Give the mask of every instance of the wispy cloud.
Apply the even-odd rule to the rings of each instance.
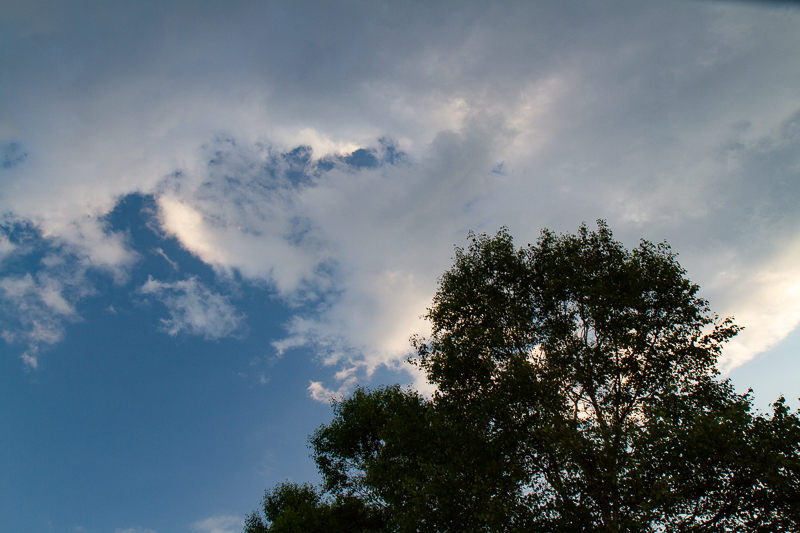
[[[154,296],[166,306],[171,318],[161,320],[165,332],[172,336],[182,333],[202,336],[206,339],[212,340],[235,335],[241,332],[244,326],[245,315],[229,302],[229,298],[209,289],[194,276],[181,281],[171,282],[162,282],[151,278],[138,290],[143,294]]]
[[[8,344],[21,344],[28,347],[20,357],[27,369],[38,369],[38,354],[42,348],[58,343],[63,339],[65,324],[81,320],[73,304],[91,292],[91,287],[86,283],[82,269],[76,268],[74,264],[62,264],[61,258],[56,257],[37,272],[13,275],[0,278],[0,314],[3,318],[0,334]]]
[[[163,250],[163,249],[159,247],[153,250],[153,253],[160,256],[171,266],[173,270],[178,271],[180,266],[174,261],[169,258]]]
[[[210,517],[196,522],[191,526],[193,531],[200,533],[238,533],[243,526],[243,519],[239,517],[231,515],[218,515],[220,516]]]
[[[66,325],[82,320],[77,306],[87,297],[97,293],[92,276],[98,272],[114,280],[117,285],[126,283],[129,270],[138,259],[138,253],[128,249],[125,235],[107,231],[106,223],[99,219],[84,217],[70,223],[62,231],[48,233],[32,220],[26,220],[14,215],[6,215],[0,222],[0,315],[0,334],[7,343],[25,345],[28,349],[20,356],[27,369],[38,369],[38,356],[43,349],[63,340]]]

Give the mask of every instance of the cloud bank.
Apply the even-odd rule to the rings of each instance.
[[[52,258],[69,257],[71,275],[39,262],[32,271],[11,272],[2,282],[2,306],[19,317],[3,329],[6,340],[25,343],[34,368],[36,347],[58,341],[92,286],[80,272],[96,272],[123,285],[142,251],[106,226],[104,217],[129,193],[152,195],[156,204],[155,226],[213,269],[222,284],[211,288],[190,277],[180,281],[149,280],[139,291],[163,301],[170,315],[162,324],[169,334],[188,333],[211,339],[242,333],[244,318],[225,293],[232,278],[275,295],[294,309],[285,337],[274,344],[277,353],[302,346],[314,349],[342,387],[386,364],[395,365],[409,354],[409,335],[428,331],[421,318],[456,244],[463,244],[468,230],[492,232],[506,224],[521,244],[534,241],[541,227],[573,232],[581,222],[604,217],[624,242],[667,239],[720,315],[733,314],[746,329],[724,353],[723,368],[733,368],[781,340],[800,323],[798,302],[800,218],[800,13],[792,7],[693,2],[561,2],[557,4],[405,3],[206,3],[200,5],[172,2],[73,12],[57,2],[45,9],[28,6],[3,15],[4,31],[17,53],[3,55],[2,69],[15,83],[0,87],[2,164],[0,264],[9,266],[27,253],[14,238],[14,223],[36,228]],[[319,399],[334,392],[319,382],[309,390]]]

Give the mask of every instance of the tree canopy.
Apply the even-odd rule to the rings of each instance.
[[[457,249],[453,267],[443,274],[427,318],[433,327],[430,338],[413,338],[414,359],[437,389],[430,399],[398,386],[356,390],[350,397],[333,402],[334,419],[311,435],[310,444],[323,481],[320,489],[283,483],[265,494],[264,512],[250,515],[244,532],[315,531],[312,522],[329,531],[418,531],[633,532],[800,531],[800,412],[791,413],[779,397],[771,416],[753,412],[749,395],[738,395],[714,367],[724,344],[740,330],[730,319],[719,319],[686,276],[668,245],[643,241],[631,251],[615,240],[606,224],[599,220],[597,232],[582,225],[576,234],[563,235],[544,230],[536,244],[517,249],[505,228],[493,236],[471,235],[468,250]]]

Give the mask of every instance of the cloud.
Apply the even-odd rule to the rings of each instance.
[[[243,520],[239,517],[231,515],[218,515],[220,516],[210,517],[196,522],[191,526],[192,530],[201,533],[238,533],[243,526]]]
[[[310,385],[307,389],[311,398],[319,402],[328,403],[331,399],[336,398],[340,399],[347,395],[357,383],[358,377],[356,373],[358,370],[358,366],[352,366],[341,370],[335,374],[334,378],[341,383],[339,389],[335,391],[325,387],[322,382],[310,381]]]
[[[139,253],[127,249],[127,238],[120,233],[108,232],[106,223],[101,220],[90,221],[85,217],[72,222],[61,233],[49,234],[31,220],[26,220],[14,215],[7,215],[0,220],[0,265],[3,275],[0,279],[0,315],[3,319],[0,328],[0,335],[8,344],[26,344],[26,350],[20,357],[28,370],[38,369],[38,357],[42,349],[55,345],[63,339],[66,325],[82,320],[76,306],[87,297],[97,293],[92,274],[98,272],[110,277],[118,284],[126,283],[129,270],[138,259]]]
[[[789,290],[797,276],[787,256],[799,232],[797,114],[800,109],[800,14],[791,8],[730,3],[556,3],[536,6],[524,3],[392,5],[389,9],[357,2],[269,4],[245,2],[193,6],[191,20],[181,16],[186,3],[137,4],[96,14],[55,3],[45,14],[26,8],[6,15],[8,43],[19,53],[3,57],[2,70],[18,82],[0,87],[0,99],[9,103],[0,124],[2,171],[0,212],[31,225],[82,270],[102,272],[122,283],[139,257],[126,235],[112,232],[103,220],[124,194],[153,194],[161,230],[214,269],[221,281],[240,275],[243,282],[270,289],[294,310],[285,338],[274,343],[277,353],[299,346],[313,347],[346,381],[403,360],[410,350],[408,337],[428,328],[420,319],[453,252],[469,229],[491,232],[507,224],[520,245],[535,240],[540,227],[573,232],[580,222],[604,217],[629,246],[640,237],[669,241],[719,313],[740,315],[752,324],[730,351],[729,364],[738,364],[787,334],[797,323],[790,298],[770,294],[773,278]],[[141,290],[163,301],[171,313],[164,329],[218,338],[240,331],[242,319],[225,295],[189,278],[181,282],[149,280]],[[55,275],[32,274],[28,297],[4,301],[41,310],[42,338],[57,339],[70,319],[38,295]],[[0,236],[0,265],[25,253]],[[6,328],[8,336],[33,335],[33,317]],[[79,298],[53,287],[75,311]],[[63,54],[54,60],[51,41],[57,39]],[[755,329],[771,332],[755,341]]]
[[[233,271],[253,282],[267,282],[299,310],[288,326],[288,336],[274,344],[279,354],[292,347],[311,346],[320,354],[322,363],[352,370],[359,367],[369,376],[379,365],[393,364],[409,355],[411,334],[428,331],[421,318],[435,287],[435,277],[447,267],[453,243],[462,238],[469,226],[469,204],[477,201],[492,177],[491,149],[504,138],[502,124],[478,116],[460,132],[444,132],[416,162],[403,155],[387,140],[357,156],[314,158],[310,149],[299,148],[285,153],[226,138],[209,147],[214,161],[202,171],[182,172],[166,179],[158,201],[162,227],[188,250],[227,276]]]
[[[311,381],[308,390],[310,397],[316,401],[323,403],[328,403],[334,398],[338,398],[340,399],[350,392],[350,388],[355,384],[355,379],[353,379],[342,384],[338,391],[334,391],[324,386],[322,382],[315,381]]]
[[[130,528],[124,529],[116,528],[114,533],[158,533],[154,530],[140,527],[134,527]]]
[[[721,283],[732,292],[736,288],[742,295],[737,298],[730,298],[728,311],[735,317],[736,323],[746,328],[730,344],[725,350],[721,363],[722,371],[727,371],[751,359],[754,354],[761,353],[773,347],[800,324],[800,239],[788,244],[783,251],[763,264],[747,270],[737,272],[735,268],[723,273]]]
[[[154,250],[153,249],[153,253],[160,256],[171,266],[173,270],[178,271],[180,266],[174,261],[169,258],[163,250],[163,249],[159,247]]]
[[[326,259],[326,252],[307,216],[297,208],[297,196],[309,176],[307,166],[312,163],[309,149],[301,147],[287,153],[274,153],[272,149],[223,137],[205,148],[208,164],[173,174],[160,185],[161,192],[157,198],[161,226],[166,233],[177,238],[186,249],[224,274],[235,270],[252,279],[269,280],[281,295],[288,297],[304,290],[313,292],[323,280],[315,271]]]
[[[38,355],[42,349],[54,345],[63,339],[66,324],[77,322],[81,319],[75,307],[76,303],[91,294],[93,290],[86,277],[86,270],[77,259],[59,247],[38,238],[24,229],[13,232],[14,242],[0,230],[0,245],[8,251],[4,265],[10,271],[0,279],[0,316],[2,320],[0,334],[7,344],[21,344],[27,348],[20,357],[28,370],[38,369]],[[19,272],[25,265],[24,256],[28,253],[44,254],[40,260],[25,273]]]
[[[162,282],[149,277],[147,282],[139,289],[140,294],[153,295],[167,307],[171,318],[161,320],[165,332],[172,336],[184,333],[203,336],[206,340],[214,340],[240,333],[244,326],[245,315],[237,310],[226,297],[209,289],[195,277],[190,277],[182,281],[172,282]]]
[[[10,255],[16,250],[17,246],[9,240],[8,236],[0,232],[0,265],[6,257]]]

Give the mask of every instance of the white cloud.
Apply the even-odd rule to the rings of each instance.
[[[24,352],[20,357],[27,368],[33,370],[37,370],[39,365],[37,357],[34,355],[32,355],[28,352]]]
[[[172,269],[176,271],[180,270],[179,265],[174,261],[169,258],[163,250],[162,248],[157,248],[152,252],[160,256],[172,267]]]
[[[48,235],[40,228],[13,215],[5,218],[6,224],[0,224],[0,263],[6,270],[0,278],[0,335],[8,344],[26,344],[27,348],[20,358],[28,370],[38,369],[38,356],[43,349],[58,343],[63,339],[66,325],[81,320],[76,305],[96,290],[88,275],[90,269],[97,269],[112,277],[120,284],[126,280],[128,270],[139,255],[135,252],[124,252],[124,259],[117,256],[123,246],[124,238],[118,234],[103,234],[101,227],[84,219],[71,224],[67,233],[73,230],[87,238],[79,245],[64,234]]]
[[[222,272],[234,269],[249,280],[271,282],[286,300],[305,305],[290,323],[288,337],[274,344],[279,354],[292,347],[311,345],[319,350],[323,363],[349,369],[360,368],[369,376],[378,366],[403,360],[410,352],[409,336],[427,331],[427,326],[420,318],[430,301],[437,277],[447,266],[454,242],[461,241],[469,225],[469,212],[463,206],[476,201],[490,183],[495,161],[489,158],[493,147],[506,138],[496,121],[476,118],[461,132],[444,132],[419,160],[358,170],[342,164],[324,173],[307,157],[294,162],[240,142],[225,141],[211,148],[215,161],[207,172],[168,178],[159,201],[163,228],[190,251]],[[300,183],[293,183],[287,178],[293,171],[305,174]]]
[[[800,240],[796,240],[765,264],[744,272],[724,272],[722,283],[730,290],[738,290],[741,295],[737,298],[730,298],[729,308],[730,314],[734,316],[737,324],[746,328],[730,344],[725,350],[722,365],[723,370],[729,370],[751,359],[754,355],[770,349],[800,324]]]
[[[3,291],[5,298],[17,302],[20,308],[25,310],[32,309],[44,308],[59,316],[69,316],[74,314],[75,310],[65,299],[62,294],[62,289],[57,280],[46,275],[36,280],[29,272],[23,276],[9,277],[0,280],[0,287]]]
[[[325,387],[322,382],[315,381],[311,381],[308,390],[310,397],[316,401],[323,403],[329,403],[333,398],[341,399],[351,391],[356,382],[355,376],[351,376],[343,382],[337,391]]]
[[[83,285],[82,273],[73,273],[72,279],[68,276],[43,269],[34,276],[29,273],[22,275],[10,275],[0,279],[0,312],[4,317],[0,332],[5,341],[10,344],[24,344],[28,348],[20,357],[27,368],[34,370],[38,368],[37,356],[41,347],[55,344],[61,341],[64,335],[65,323],[74,322],[80,319],[73,305],[69,300],[77,300],[86,294],[86,289]]]
[[[308,283],[318,284],[322,279],[313,272],[325,259],[325,252],[315,235],[314,227],[307,227],[307,217],[296,207],[297,191],[285,173],[305,173],[308,159],[301,153],[287,161],[283,154],[275,154],[269,149],[239,141],[221,139],[207,146],[203,153],[212,162],[171,176],[162,183],[157,201],[162,228],[170,235],[175,236],[185,248],[224,274],[236,269],[248,278],[269,280],[283,296],[288,297],[302,289],[314,290]]]
[[[213,517],[206,518],[192,524],[192,530],[201,533],[238,533],[243,528],[243,519],[239,517],[231,515],[221,515]]]
[[[149,276],[148,280],[139,290],[142,294],[153,295],[167,307],[171,318],[161,320],[165,331],[172,336],[182,333],[200,335],[209,340],[235,335],[240,332],[244,326],[245,315],[237,310],[226,297],[209,289],[195,277],[171,283],[158,281]]]
[[[130,528],[124,529],[116,528],[114,533],[158,533],[154,530],[140,527],[134,527]]]

